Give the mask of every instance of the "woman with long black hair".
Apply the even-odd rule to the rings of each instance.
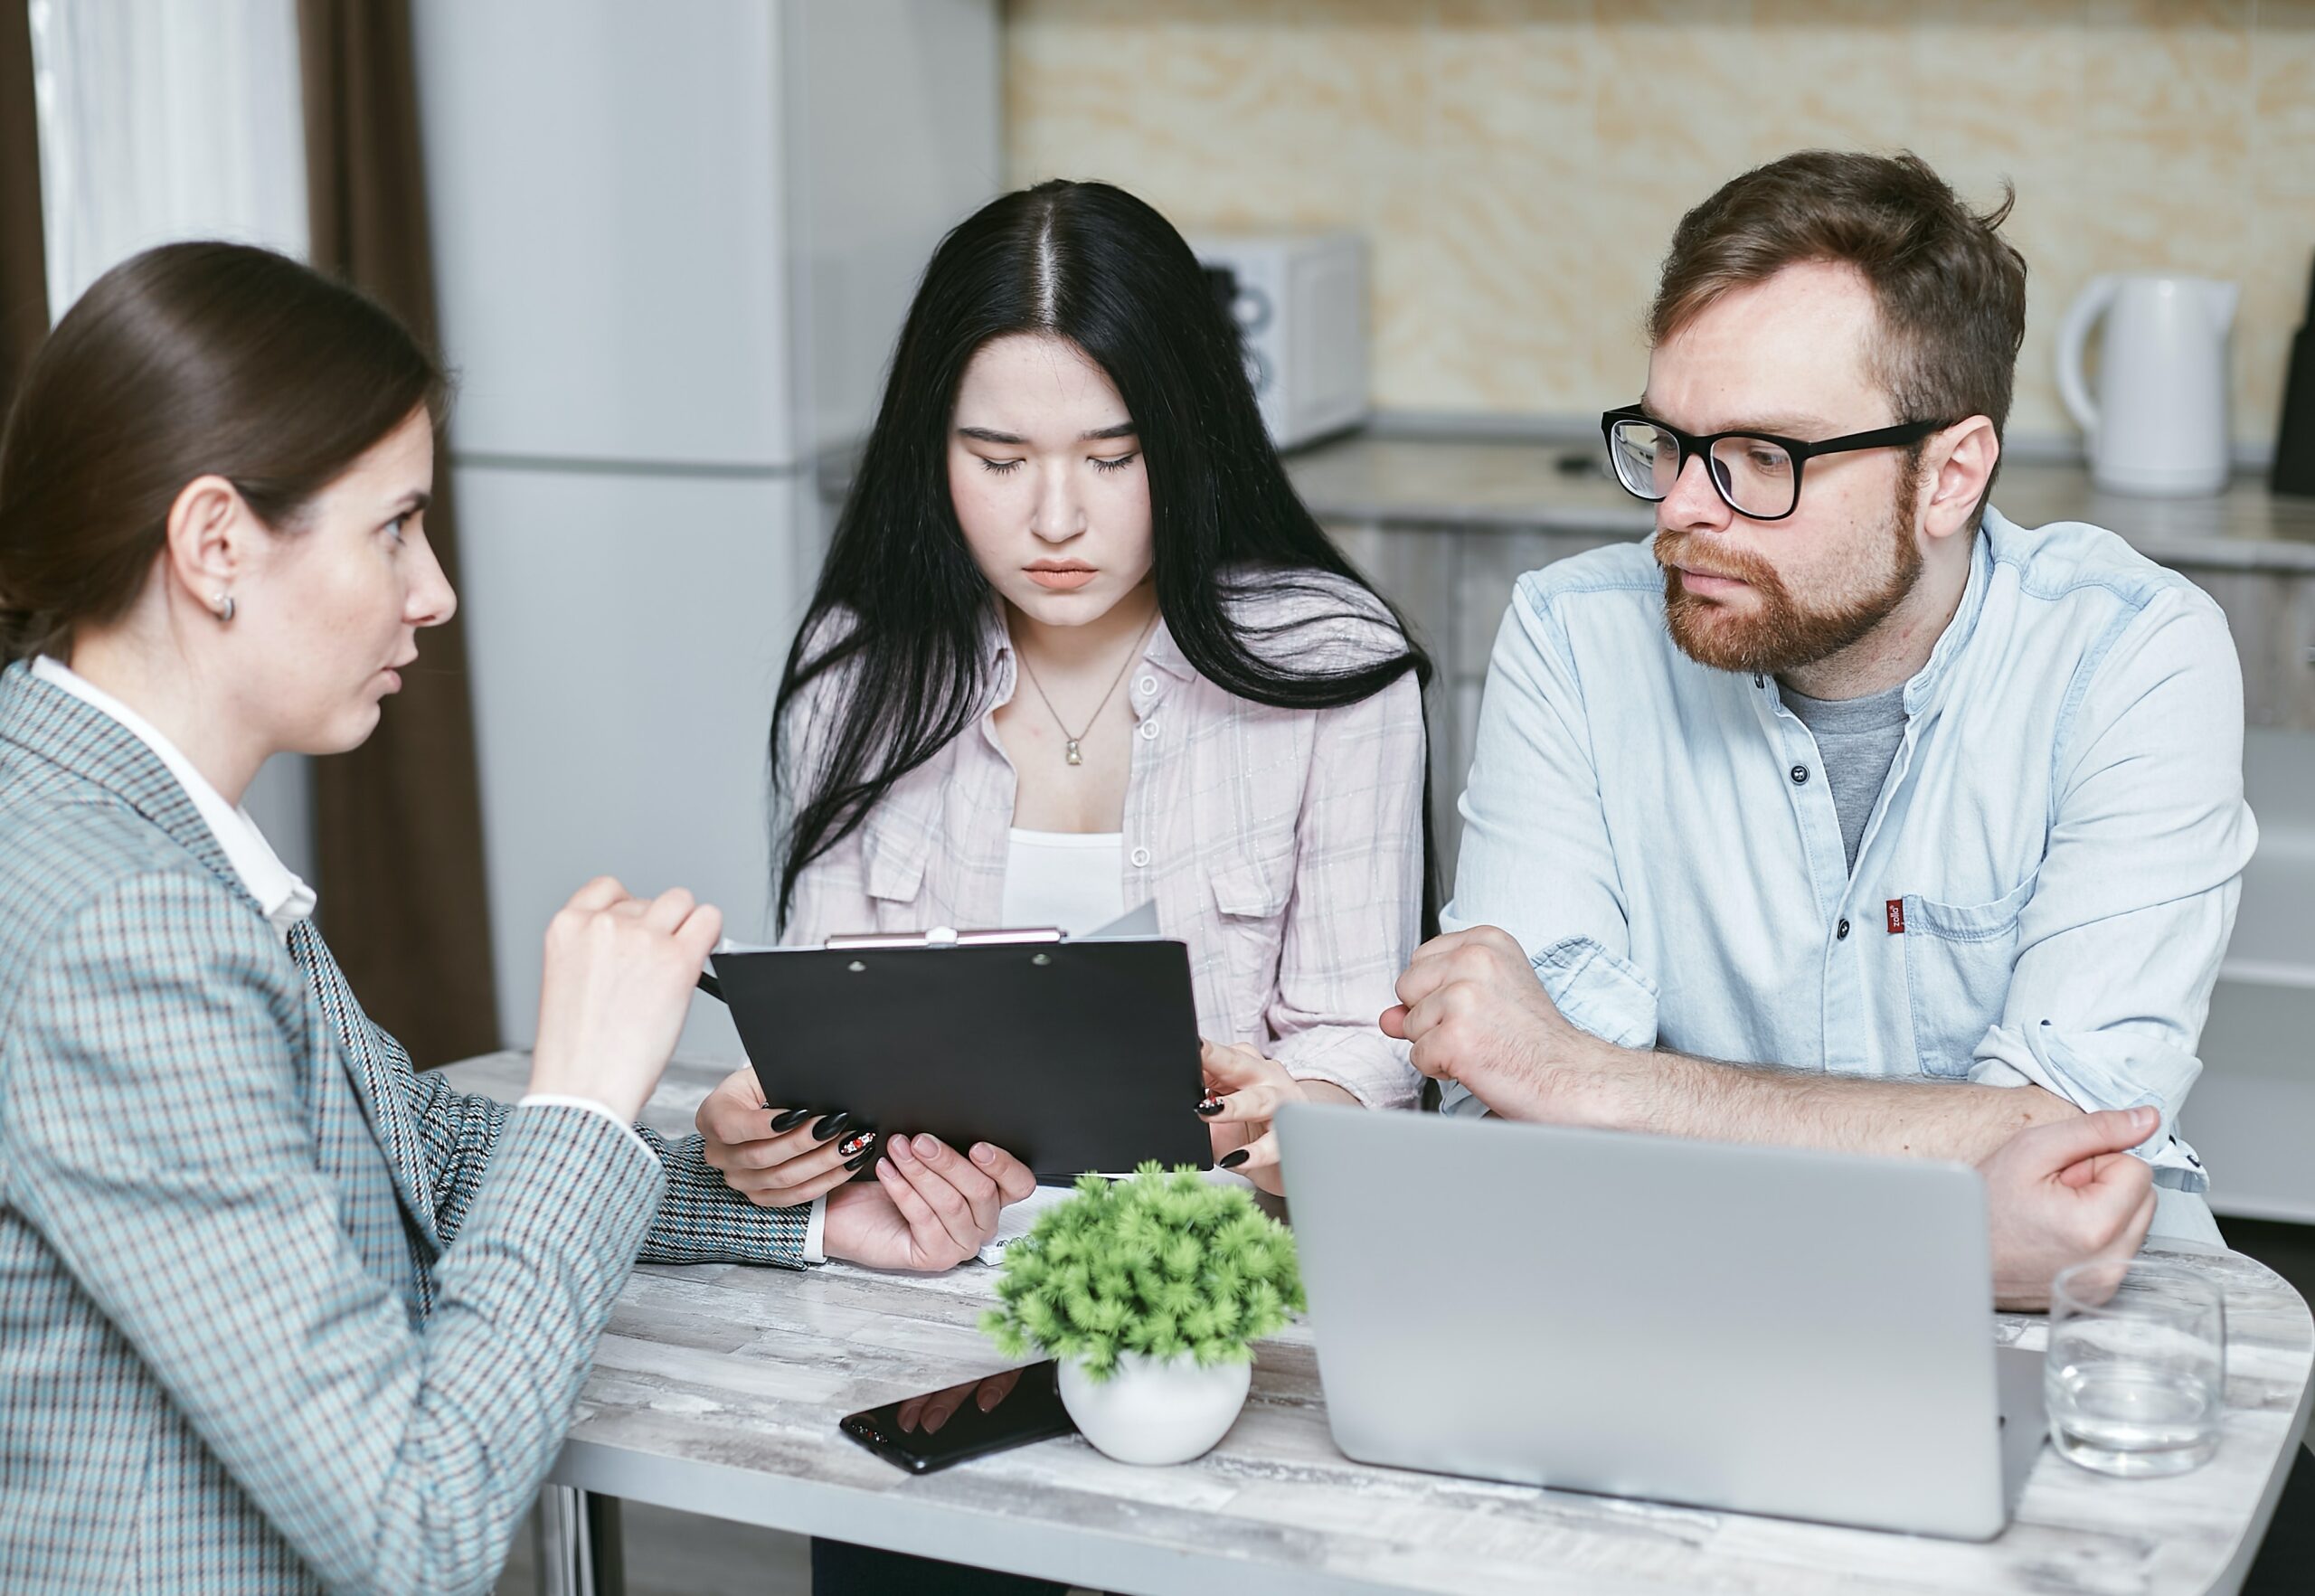
[[[1080,934],[1148,900],[1164,934],[1187,944],[1209,1076],[1218,1162],[1275,1181],[1268,1113],[1290,1095],[1408,1107],[1421,1082],[1376,1023],[1425,918],[1424,656],[1298,500],[1263,428],[1232,326],[1190,248],[1157,211],[1105,184],[1053,181],[999,198],[952,231],[932,257],[900,336],[881,410],[777,697],[773,730],[783,940],[813,944],[833,932],[950,925],[1057,924]],[[764,1105],[742,1071],[702,1105],[709,1158],[757,1203],[792,1206],[840,1187],[868,1131]]]
[[[1107,184],[1050,182],[999,198],[951,231],[931,259],[901,335],[881,410],[778,694],[773,726],[782,940],[815,944],[832,932],[1027,923],[1089,932],[1146,900],[1190,953],[1217,1161],[1277,1189],[1271,1114],[1290,1097],[1410,1107],[1421,1081],[1377,1024],[1427,917],[1423,686],[1431,667],[1394,612],[1342,559],[1294,493],[1263,428],[1232,328],[1187,243],[1155,210]],[[697,1116],[710,1161],[757,1204],[853,1206],[870,1129],[763,1101],[745,1070],[711,1094]],[[815,1586],[823,1591],[1028,1590],[1033,1582],[823,1542],[814,1545]],[[881,1161],[893,1223],[920,1214]],[[887,1163],[917,1157],[907,1134],[887,1135]]]

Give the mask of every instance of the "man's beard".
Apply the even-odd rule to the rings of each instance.
[[[1892,568],[1884,584],[1864,596],[1826,608],[1805,608],[1794,599],[1781,577],[1764,559],[1746,550],[1713,546],[1702,561],[1690,558],[1698,546],[1695,534],[1680,531],[1658,532],[1653,552],[1665,574],[1665,608],[1668,628],[1677,647],[1700,664],[1721,670],[1771,675],[1818,663],[1861,641],[1893,613],[1916,586],[1923,561],[1911,525],[1913,472],[1901,472],[1900,491],[1885,531],[1892,552]],[[1684,563],[1705,574],[1735,578],[1751,585],[1759,601],[1758,613],[1740,618],[1717,600],[1688,592],[1677,568]]]

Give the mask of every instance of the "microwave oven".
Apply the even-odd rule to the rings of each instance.
[[[1328,233],[1213,236],[1193,240],[1193,247],[1238,330],[1249,379],[1274,445],[1284,450],[1356,425],[1368,413],[1367,262],[1365,240],[1353,231]]]

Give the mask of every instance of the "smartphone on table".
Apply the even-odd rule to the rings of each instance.
[[[1060,1400],[1054,1361],[1047,1360],[847,1415],[838,1425],[844,1434],[894,1465],[920,1474],[1020,1445],[1075,1432],[1077,1427]]]

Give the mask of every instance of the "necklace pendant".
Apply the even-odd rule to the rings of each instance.
[[[1065,753],[1065,762],[1072,766],[1081,766],[1083,762],[1079,740],[1072,738],[1066,740]]]

